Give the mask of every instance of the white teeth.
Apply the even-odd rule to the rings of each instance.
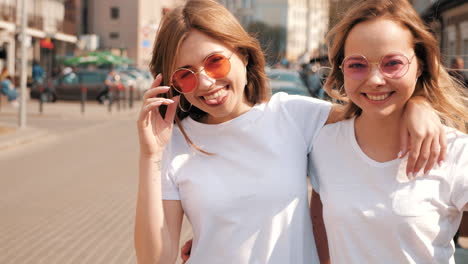
[[[224,96],[226,94],[226,90],[224,89],[220,89],[220,90],[213,94],[207,96],[203,96],[205,100],[210,100],[215,99],[219,97]]]
[[[370,99],[376,101],[380,101],[385,99],[389,97],[390,93],[387,94],[374,96],[367,94],[365,95]]]

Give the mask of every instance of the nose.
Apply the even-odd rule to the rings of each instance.
[[[372,64],[372,66],[370,70],[367,82],[370,84],[378,85],[382,85],[385,84],[385,77],[380,70],[379,66],[376,64]]]
[[[207,89],[213,85],[215,84],[216,80],[208,75],[204,69],[198,73],[199,89]]]

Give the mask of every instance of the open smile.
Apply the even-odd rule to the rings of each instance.
[[[378,104],[386,102],[390,99],[395,92],[393,90],[392,92],[382,93],[361,93],[361,95],[365,97],[367,100],[368,101],[372,103],[376,103]]]
[[[227,100],[228,96],[228,90],[231,86],[227,85],[226,86],[215,90],[207,94],[198,97],[204,102],[204,103],[210,106],[217,106],[222,104]]]

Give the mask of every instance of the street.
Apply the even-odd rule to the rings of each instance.
[[[133,231],[137,185],[137,162],[136,111],[107,114],[104,106],[91,105],[89,111],[85,117],[80,116],[78,107],[70,104],[61,103],[54,105],[46,105],[48,112],[40,116],[30,108],[29,121],[31,126],[49,130],[48,135],[31,143],[14,148],[0,151],[0,193],[0,209],[3,213],[0,222],[0,263],[6,264],[49,263],[136,263],[133,245]],[[4,112],[0,114],[0,122],[11,122],[17,117]]]

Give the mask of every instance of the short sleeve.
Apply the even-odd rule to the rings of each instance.
[[[320,184],[317,171],[315,167],[312,155],[314,154],[310,153],[308,155],[308,174],[310,178],[310,182],[314,191],[319,194],[320,194]]]
[[[451,173],[453,177],[452,186],[452,201],[458,210],[463,211],[468,211],[468,135],[462,135],[456,147],[457,149],[453,155],[450,159],[453,163]]]
[[[162,199],[165,200],[180,200],[179,190],[175,180],[174,174],[174,170],[173,170],[171,165],[170,150],[166,147],[161,160],[160,173],[161,177]]]
[[[284,106],[286,111],[294,122],[303,135],[308,148],[308,152],[310,152],[314,141],[320,130],[324,125],[330,113],[331,107],[331,103],[326,101],[310,97],[295,95],[289,95],[285,93],[278,93],[275,94]]]

